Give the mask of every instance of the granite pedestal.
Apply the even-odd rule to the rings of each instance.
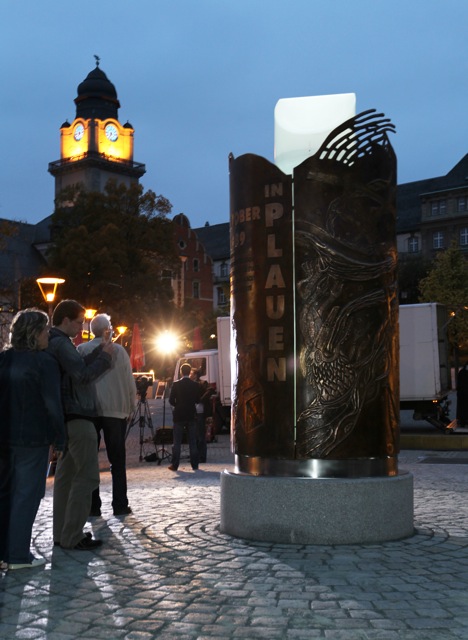
[[[390,477],[340,478],[309,478],[258,476],[235,474],[225,470],[221,475],[221,513],[220,526],[221,532],[241,538],[280,543],[333,545],[338,544],[357,544],[381,542],[400,539],[413,535],[413,475],[405,473]]]

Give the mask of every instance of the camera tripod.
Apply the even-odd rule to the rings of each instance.
[[[162,397],[163,405],[162,427],[156,430],[156,433],[154,441],[156,446],[156,450],[157,454],[161,453],[161,461],[168,459],[170,462],[172,459],[172,455],[169,451],[165,446],[167,444],[171,444],[173,441],[173,434],[172,429],[168,429],[165,425],[166,403],[167,381],[165,379]],[[159,451],[157,444],[161,444],[161,448]]]
[[[140,446],[139,459],[140,463],[144,459],[149,462],[157,462],[159,466],[161,463],[161,459],[158,454],[155,443],[155,438],[151,415],[148,404],[146,401],[146,393],[140,393],[138,402],[134,412],[128,421],[125,438],[126,440],[131,429],[135,424],[139,424],[139,442]],[[155,449],[153,453],[144,456],[145,437],[144,439],[145,426],[149,429],[151,436],[151,442]]]

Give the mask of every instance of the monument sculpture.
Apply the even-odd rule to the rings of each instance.
[[[259,156],[248,154],[230,160],[231,226],[231,299],[232,333],[235,350],[232,427],[235,470],[222,476],[222,501],[228,500],[231,511],[240,489],[269,494],[289,486],[296,503],[298,486],[308,492],[318,490],[317,480],[328,479],[327,491],[340,491],[344,479],[353,479],[353,491],[374,479],[373,491],[378,485],[394,505],[394,487],[405,507],[395,527],[389,526],[390,539],[412,533],[412,478],[398,472],[399,381],[398,376],[398,305],[396,287],[396,158],[388,137],[395,127],[383,114],[370,110],[346,118],[324,134],[314,150],[309,142],[301,152],[296,118],[292,117],[292,151],[283,155],[290,174]],[[255,525],[256,513],[249,513],[250,523],[240,527],[222,506],[222,529],[239,536],[279,540],[298,536],[294,526],[281,525],[279,534],[265,533],[265,523],[272,532],[268,514]],[[323,541],[315,526],[301,529],[302,540]],[[307,122],[307,107],[315,108],[314,99],[300,99],[301,118]],[[342,108],[354,107],[352,93],[336,97]],[[309,485],[289,483],[285,479],[308,480]],[[357,539],[374,537],[368,531],[358,532]],[[326,511],[332,529],[336,514]],[[336,539],[328,532],[323,539]],[[274,481],[282,479],[281,489]]]

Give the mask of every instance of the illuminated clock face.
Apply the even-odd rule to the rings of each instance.
[[[82,139],[84,135],[84,126],[81,124],[77,124],[74,131],[74,137],[76,141],[78,141]]]
[[[111,142],[115,142],[118,138],[118,132],[116,127],[112,124],[108,124],[105,128],[105,132],[106,136]]]

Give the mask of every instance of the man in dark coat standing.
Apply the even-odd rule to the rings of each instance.
[[[458,427],[466,427],[468,424],[468,362],[460,369],[457,375],[457,398],[456,417],[458,421]]]
[[[186,428],[188,439],[190,455],[190,462],[193,470],[198,469],[199,461],[199,456],[196,439],[197,434],[196,427],[196,404],[200,401],[201,391],[200,385],[196,382],[190,379],[191,366],[185,362],[180,368],[181,378],[173,383],[169,398],[170,405],[173,406],[173,438],[172,463],[168,468],[173,471],[177,471],[180,460],[180,454],[184,428]]]

